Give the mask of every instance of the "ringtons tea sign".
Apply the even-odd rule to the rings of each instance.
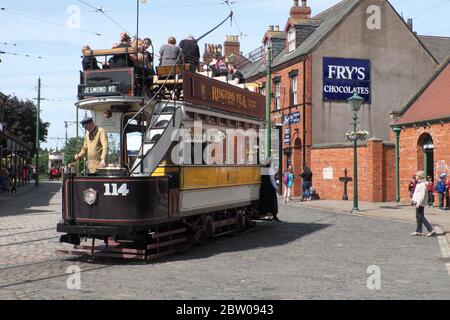
[[[366,103],[371,103],[371,67],[370,60],[340,58],[324,57],[323,60],[323,100],[340,101],[345,101],[352,96],[354,92],[363,97]]]

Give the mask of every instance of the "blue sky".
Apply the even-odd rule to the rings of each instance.
[[[23,54],[19,56],[0,54],[0,91],[6,94],[14,94],[23,99],[32,99],[37,96],[36,89],[38,76],[42,79],[42,97],[47,98],[41,103],[43,120],[51,123],[49,131],[49,138],[65,138],[64,121],[75,121],[75,111],[74,105],[79,78],[81,47],[86,44],[95,49],[107,48],[117,41],[122,28],[134,35],[136,31],[136,0],[82,0],[96,8],[101,6],[116,23],[112,22],[104,15],[77,0],[0,0],[0,14],[0,51]],[[229,14],[229,8],[220,0],[147,0],[141,7],[140,37],[149,37],[153,40],[156,52],[171,34],[181,41],[189,32],[198,37],[216,25]],[[282,29],[287,20],[293,0],[232,0],[232,7],[236,18],[232,25],[228,22],[203,40],[199,45],[202,52],[205,43],[223,43],[225,36],[242,34],[241,43],[241,51],[247,53],[261,45],[262,38],[268,26],[279,24]],[[391,0],[392,5],[406,18],[414,17],[414,29],[420,34],[450,36],[450,0]],[[309,0],[308,4],[312,9],[314,15],[339,2],[339,0]],[[67,23],[71,16],[69,10],[71,6],[78,6],[80,10],[80,30],[68,29]],[[61,147],[64,142],[56,139],[49,139],[42,147]],[[73,124],[68,131],[69,137],[76,135]],[[102,36],[94,35],[99,32]],[[32,57],[25,57],[26,53]]]

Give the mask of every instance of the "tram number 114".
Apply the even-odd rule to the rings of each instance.
[[[129,190],[126,183],[122,184],[118,189],[118,184],[114,184],[106,183],[108,184],[104,184],[105,188],[105,192],[104,195],[107,196],[120,196],[118,195],[126,196],[128,195],[130,191]]]

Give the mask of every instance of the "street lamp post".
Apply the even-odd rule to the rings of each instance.
[[[356,211],[360,211],[358,205],[358,184],[357,161],[357,141],[361,138],[359,138],[357,133],[358,117],[358,112],[360,109],[364,100],[365,99],[361,97],[355,92],[353,96],[348,99],[349,106],[353,114],[353,134],[349,136],[352,141],[353,139],[354,155],[354,192],[353,207],[352,212]]]

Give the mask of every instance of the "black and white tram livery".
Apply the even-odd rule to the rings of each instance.
[[[264,97],[245,88],[229,84],[224,79],[210,78],[207,74],[191,73],[183,64],[171,67],[159,67],[154,78],[151,96],[142,97],[135,94],[137,80],[133,68],[86,70],[83,75],[83,82],[79,87],[79,100],[76,107],[90,112],[96,124],[106,130],[109,142],[108,167],[98,170],[96,176],[80,176],[72,172],[66,174],[63,181],[63,197],[62,220],[57,226],[57,231],[62,233],[61,242],[75,244],[74,249],[65,253],[142,259],[147,260],[171,253],[182,247],[202,242],[213,236],[244,231],[253,224],[252,218],[261,214],[258,208],[260,197],[263,149],[264,137],[261,133],[265,123]],[[86,57],[115,54],[132,48],[83,52]]]

